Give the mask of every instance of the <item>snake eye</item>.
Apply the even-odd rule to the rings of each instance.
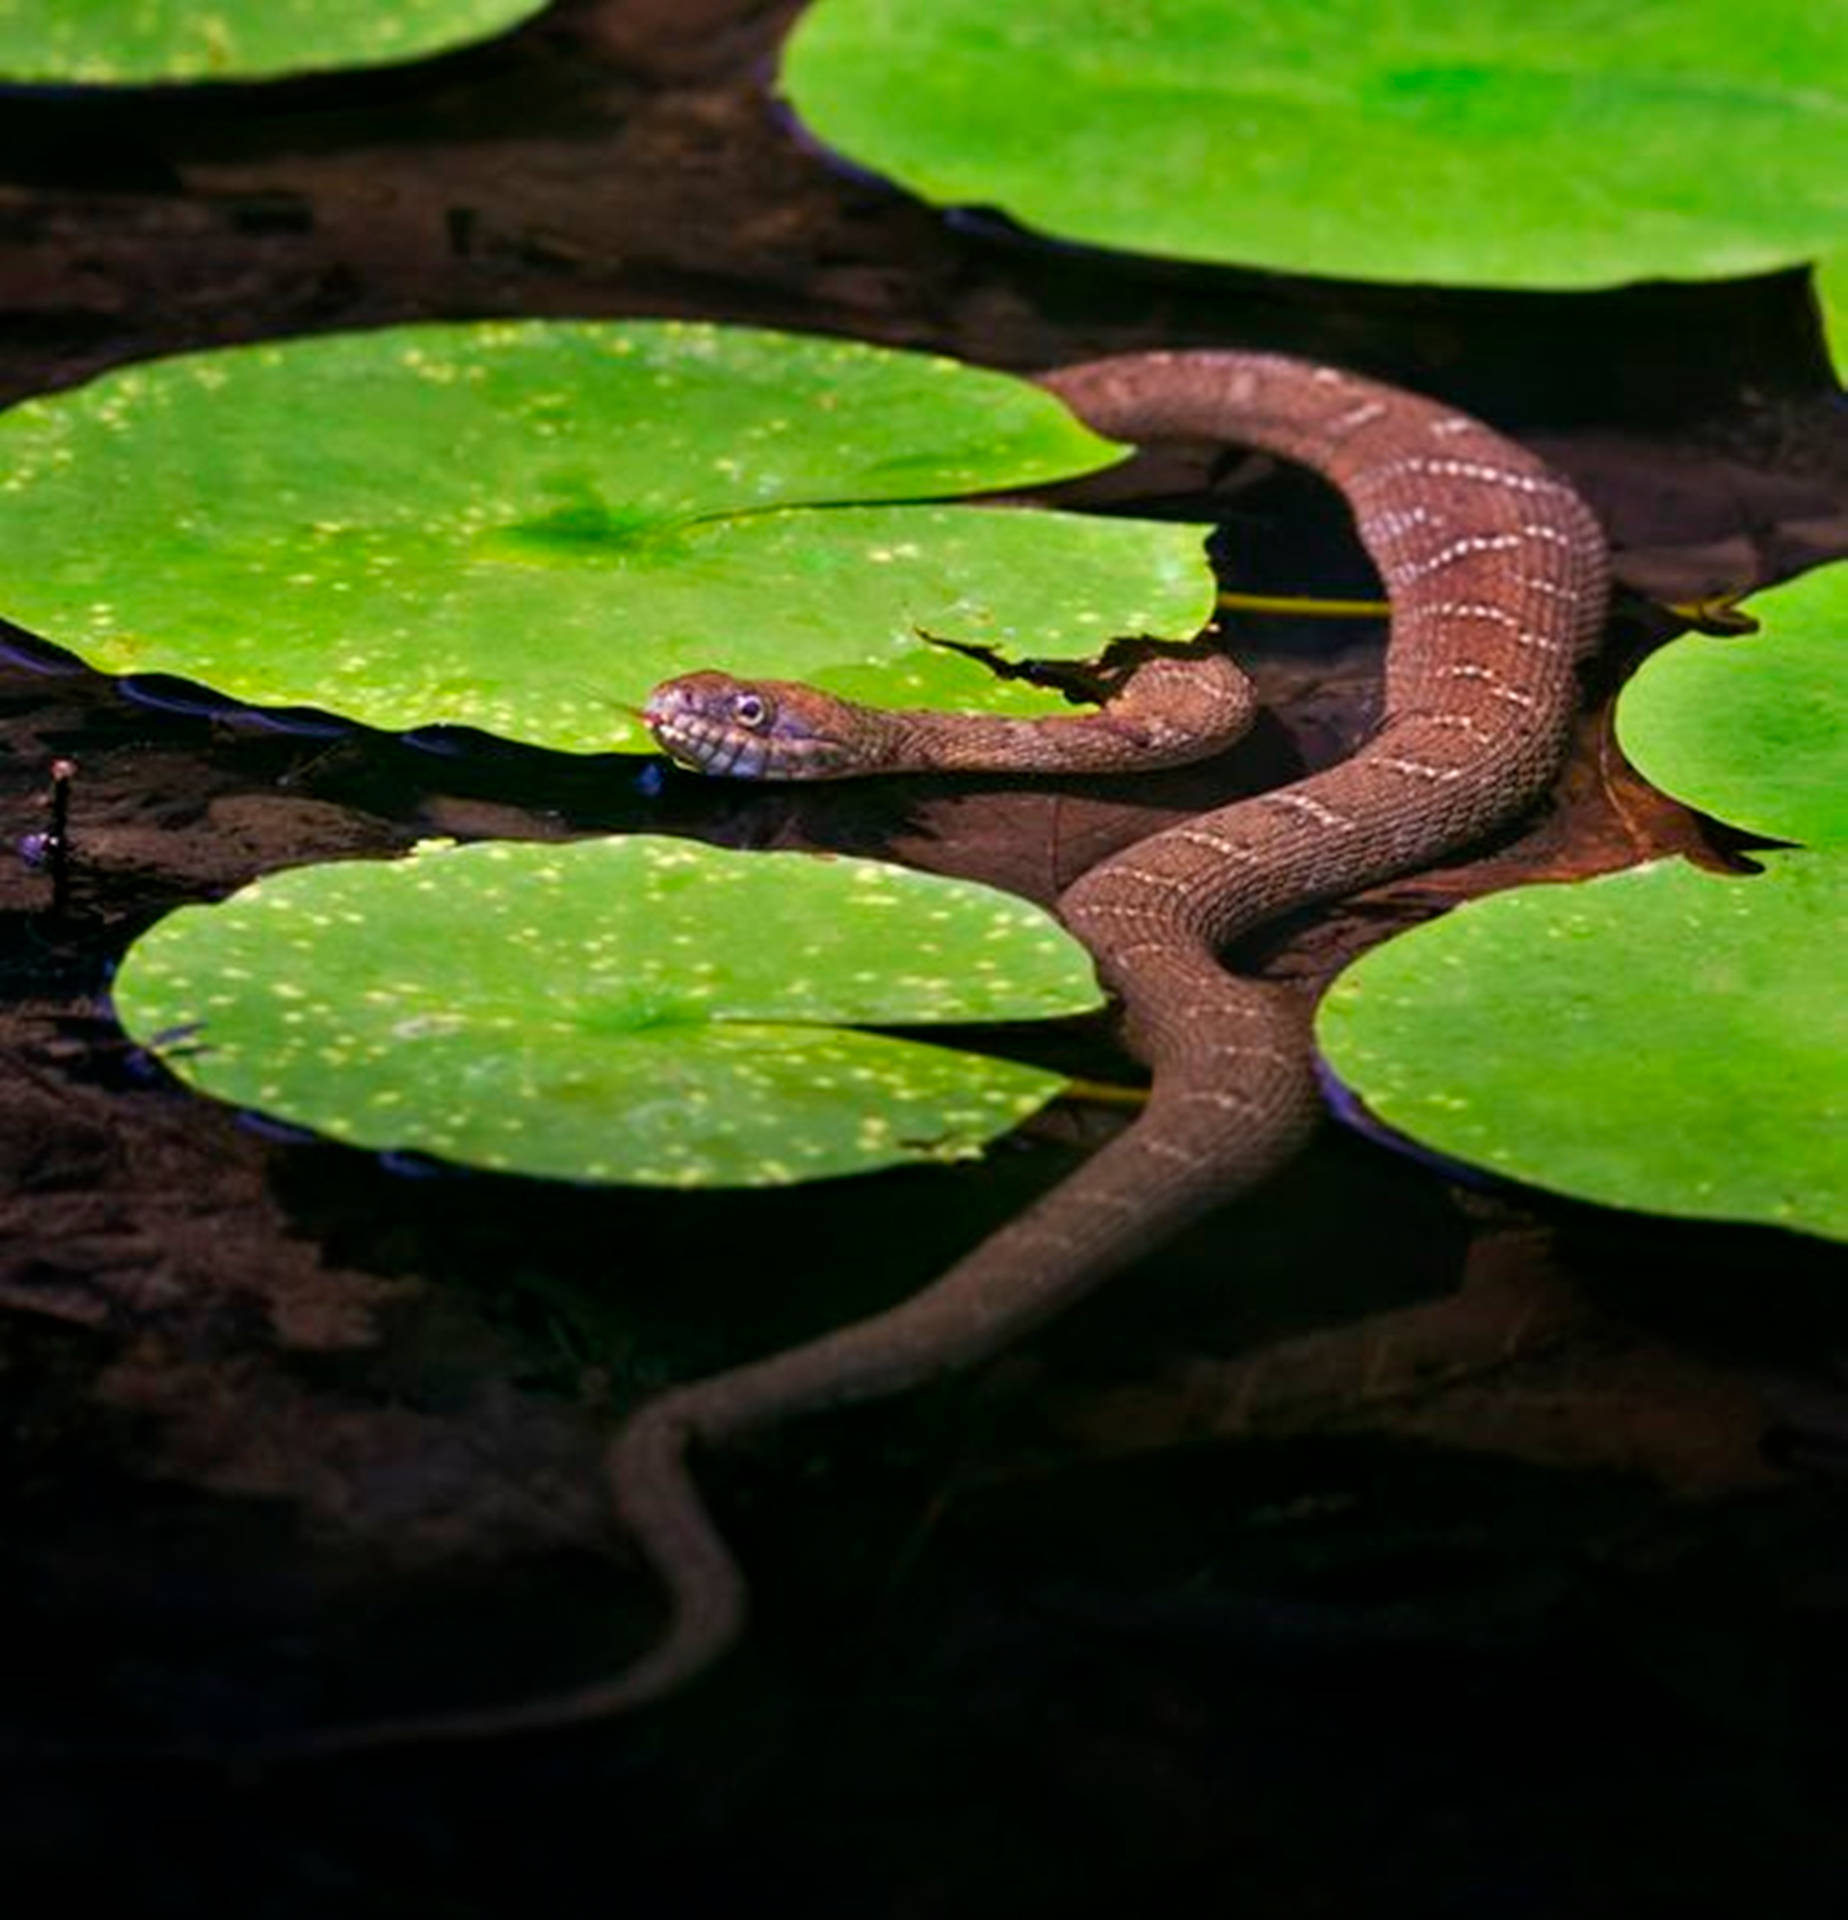
[[[764,726],[770,718],[770,706],[766,699],[756,692],[745,691],[736,695],[732,702],[732,714],[737,723],[749,729],[755,730]]]

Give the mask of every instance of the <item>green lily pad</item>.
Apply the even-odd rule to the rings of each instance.
[[[1151,254],[1351,278],[1517,287],[1587,287],[1642,279],[1739,275],[1803,261],[1842,240],[1841,180],[1848,171],[1848,12],[1810,0],[1764,0],[1746,15],[1730,0],[1613,6],[1602,0],[1317,0],[1142,0],[1127,10],[1120,0],[819,0],[801,17],[783,57],[783,88],[820,139],[937,204],[992,206],[1063,238]]]
[[[1817,848],[1848,846],[1848,564],[1826,567],[1753,598],[1750,610],[1765,623],[1760,635],[1737,638],[1685,636],[1649,659],[1622,692],[1617,711],[1618,739],[1627,757],[1652,783],[1685,802],[1752,832]]]
[[[680,840],[639,836],[556,845],[427,846],[400,863],[327,863],[268,876],[219,904],[181,908],[134,943],[113,985],[117,1013],[128,1031],[199,1091],[365,1148],[419,1151],[464,1164],[569,1179],[678,1186],[777,1184],[896,1165],[967,1157],[1062,1090],[1056,1073],[857,1027],[1030,1019],[1087,1010],[1101,1003],[1088,956],[1045,912],[1011,895],[866,860],[719,850]]]
[[[141,85],[207,80],[251,80],[409,61],[490,37],[541,11],[547,0],[209,0],[0,0],[0,79],[14,84]]]
[[[1371,951],[1338,979],[1318,1013],[1317,1038],[1330,1065],[1381,1120],[1438,1151],[1592,1202],[1674,1215],[1762,1222],[1848,1239],[1848,1006],[1839,989],[1840,956],[1848,944],[1848,859],[1836,854],[1764,855],[1766,871],[1753,877],[1720,877],[1677,861],[1650,864],[1581,884],[1525,887],[1477,901]]]
[[[0,415],[0,614],[108,672],[177,674],[254,705],[319,706],[384,729],[461,723],[567,751],[653,750],[643,728],[609,703],[638,704],[657,680],[697,667],[817,681],[874,701],[1055,712],[1059,698],[925,643],[919,631],[1045,657],[1087,657],[1117,632],[1186,637],[1209,618],[1213,588],[1197,528],[988,507],[884,504],[1037,483],[1107,465],[1121,453],[1028,383],[946,360],[821,338],[685,323],[546,323],[417,326],[194,355],[134,366]]]
[[[1815,290],[1838,377],[1848,379],[1848,255],[1837,251],[1818,264],[1814,277]]]

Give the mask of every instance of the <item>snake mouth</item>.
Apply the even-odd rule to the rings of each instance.
[[[662,684],[649,695],[641,715],[658,745],[678,764],[707,775],[763,779],[789,777],[774,742],[763,733],[713,716],[710,703],[694,688],[676,681]]]
[[[762,777],[764,755],[762,739],[713,721],[676,688],[667,687],[653,693],[642,710],[643,719],[658,745],[677,763],[695,771],[717,775],[736,774],[745,777]]]
[[[659,684],[649,695],[641,715],[658,745],[680,765],[711,775],[772,781],[803,781],[846,777],[871,768],[854,765],[854,756],[835,721],[859,710],[816,689],[775,681],[740,681],[722,673],[702,669]]]

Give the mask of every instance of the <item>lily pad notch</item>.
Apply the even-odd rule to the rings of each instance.
[[[1058,695],[925,641],[925,632],[1019,658],[1087,659],[1119,633],[1187,640],[1210,618],[1214,588],[1201,528],[947,501],[1089,473],[1124,457],[1031,383],[944,359],[826,338],[677,322],[483,322],[328,335],[141,363],[0,414],[0,616],[107,673],[175,676],[253,708],[320,709],[387,732],[456,725],[566,752],[654,751],[628,715],[657,681],[695,667],[804,680],[863,701],[1019,713],[1057,712]]]

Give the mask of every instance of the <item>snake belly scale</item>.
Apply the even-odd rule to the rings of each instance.
[[[809,1410],[893,1393],[996,1352],[1198,1216],[1259,1182],[1297,1151],[1319,1114],[1305,1009],[1280,989],[1224,971],[1217,954],[1241,933],[1277,915],[1423,866],[1519,813],[1545,789],[1562,758],[1576,701],[1576,665],[1598,638],[1608,588],[1605,540],[1583,500],[1535,457],[1465,414],[1346,373],[1268,354],[1202,351],[1127,355],[1060,370],[1041,381],[1095,431],[1117,440],[1214,439],[1268,451],[1321,472],[1344,493],[1392,603],[1382,722],[1372,739],[1342,764],[1158,832],[1082,875],[1057,904],[1122,1007],[1124,1041],[1153,1071],[1150,1101],[1135,1122],[1066,1180],[908,1301],[795,1348],[665,1392],[633,1413],[611,1443],[607,1465],[617,1509],[670,1596],[667,1631],[634,1665],[601,1684],[508,1707],[365,1729],[371,1740],[510,1731],[615,1713],[670,1692],[704,1669],[737,1638],[746,1612],[744,1580],[698,1495],[687,1452]],[[1151,660],[1094,714],[1036,722],[874,712],[801,688],[694,673],[657,690],[647,710],[660,742],[687,763],[756,777],[811,778],[941,767],[1118,771],[1206,756],[1235,736],[1251,716],[1242,676],[1215,655]]]

